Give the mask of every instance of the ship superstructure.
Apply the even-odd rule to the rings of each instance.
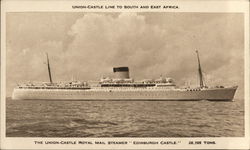
[[[129,75],[129,67],[113,67],[114,78],[106,77],[101,78],[98,84],[92,85],[86,82],[76,81],[56,83],[53,82],[52,79],[48,55],[47,56],[47,64],[50,82],[37,84],[32,84],[32,83],[20,85],[15,88],[12,95],[12,99],[27,99],[34,100],[38,99],[47,100],[216,100],[220,101],[222,100],[229,101],[233,100],[235,92],[236,92],[237,86],[227,87],[220,86],[214,87],[209,87],[205,86],[200,61],[199,55],[198,51],[196,51],[198,63],[198,69],[200,85],[196,88],[190,88],[186,87],[180,88],[176,86],[174,81],[172,78],[162,77],[158,79],[144,79],[140,81],[134,81]]]

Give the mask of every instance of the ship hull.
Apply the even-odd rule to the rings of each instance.
[[[229,101],[233,100],[235,92],[238,87],[232,87],[230,88],[216,88],[212,89],[192,90],[180,90],[176,89],[172,90],[156,89],[135,89],[131,90],[127,89],[96,89],[80,90],[58,89],[14,89],[12,96],[12,99],[17,100],[38,100],[36,99],[45,100],[210,100],[225,101]]]

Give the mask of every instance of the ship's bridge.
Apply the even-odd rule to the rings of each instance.
[[[162,88],[175,87],[175,83],[174,83],[173,79],[169,78],[162,78],[154,80],[152,79],[146,79],[139,81],[133,81],[135,80],[131,78],[127,79],[120,79],[114,78],[116,79],[112,79],[108,77],[106,78],[102,78],[99,83],[101,87],[160,87]]]
[[[129,68],[127,67],[115,67],[113,68],[114,78],[106,77],[102,77],[99,83],[101,87],[167,87],[171,87],[175,86],[174,82],[172,78],[165,78],[161,76],[159,79],[144,79],[140,81],[134,81],[134,79],[129,77]]]

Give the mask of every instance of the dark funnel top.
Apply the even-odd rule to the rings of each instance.
[[[129,70],[129,68],[127,67],[114,67],[113,70],[113,72],[128,72]]]

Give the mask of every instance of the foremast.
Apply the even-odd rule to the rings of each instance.
[[[198,72],[199,76],[200,88],[204,88],[205,87],[204,82],[203,78],[204,79],[202,72],[200,61],[199,56],[198,50],[196,50],[197,57],[198,63]]]
[[[47,59],[47,63],[48,71],[49,75],[50,83],[54,83],[52,81],[51,71],[49,61],[48,53],[46,53]]]

